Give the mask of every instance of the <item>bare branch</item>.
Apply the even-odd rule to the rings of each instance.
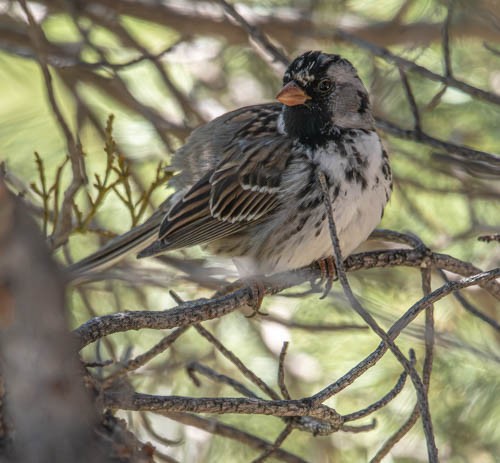
[[[252,303],[252,291],[248,288],[243,288],[219,298],[207,300],[201,299],[184,303],[175,308],[164,312],[152,311],[143,311],[119,313],[93,318],[75,330],[75,334],[79,341],[80,348],[103,337],[114,333],[144,328],[167,329],[194,324],[226,315],[241,307]],[[393,250],[389,251],[363,253],[350,256],[346,259],[346,270],[351,271],[373,268],[404,265],[414,267],[418,267],[431,256],[432,265],[460,274],[475,276],[451,282],[430,294],[429,302],[434,302],[456,290],[467,286],[480,285],[496,297],[500,299],[500,285],[493,281],[498,275],[498,269],[482,273],[472,265],[441,254],[435,254],[414,250]],[[318,266],[313,266],[264,278],[266,294],[275,294],[285,289],[320,276]],[[422,310],[419,305],[412,311]],[[421,304],[428,303],[424,299]]]
[[[278,375],[278,384],[280,388],[283,397],[287,400],[292,400],[285,382],[285,371],[284,364],[287,351],[288,347],[288,342],[284,342],[281,350],[279,358]]]
[[[261,463],[268,459],[269,457],[273,455],[276,450],[282,445],[286,438],[290,435],[293,430],[292,424],[287,424],[276,439],[273,445],[262,454],[258,458],[254,459],[252,463]]]
[[[272,58],[276,62],[281,64],[284,69],[289,63],[288,58],[274,45],[270,41],[262,31],[258,28],[253,26],[239,14],[235,8],[224,0],[215,0],[221,4],[228,16],[232,18],[248,33],[249,37],[263,48]]]
[[[370,51],[374,55],[380,57],[389,62],[393,63],[404,70],[410,72],[414,72],[432,81],[441,82],[447,86],[456,88],[469,95],[480,100],[500,106],[500,95],[483,90],[449,76],[443,76],[432,71],[424,67],[402,57],[395,55],[388,50],[353,35],[344,31],[339,30],[334,33],[338,38],[357,45],[360,47]]]
[[[445,77],[449,78],[453,76],[451,59],[450,42],[450,27],[452,20],[455,0],[449,0],[448,5],[446,20],[443,24],[443,28],[442,35],[443,35],[442,42],[444,59],[445,69]]]
[[[485,163],[493,169],[500,170],[500,157],[483,151],[475,150],[464,145],[459,145],[449,142],[444,141],[426,134],[425,132],[418,133],[415,131],[402,128],[391,122],[380,118],[376,118],[377,126],[383,131],[398,138],[419,142],[432,147],[454,154],[462,156],[468,159]]]
[[[184,413],[158,412],[161,414],[181,423],[199,428],[211,433],[234,440],[260,451],[266,451],[273,448],[273,444],[246,432],[212,419],[200,417],[192,414]],[[282,461],[289,463],[308,463],[299,457],[281,449],[276,449],[273,453],[273,457]]]
[[[172,345],[188,328],[188,326],[184,326],[179,328],[178,328],[164,338],[146,352],[130,360],[123,366],[107,377],[103,385],[104,389],[114,381],[130,372],[139,368],[147,363],[153,358],[162,353]]]
[[[270,397],[275,400],[279,400],[280,398],[278,394],[272,389],[260,378],[246,366],[244,364],[237,356],[228,349],[216,338],[207,330],[200,325],[195,325],[195,328],[198,332],[202,336],[215,346],[217,350],[236,366],[244,376],[257,386]]]
[[[400,75],[410,108],[413,115],[414,121],[414,130],[416,133],[417,138],[422,131],[421,124],[421,120],[418,107],[405,72],[402,68],[399,68]]]
[[[407,372],[403,371],[400,376],[395,386],[383,397],[376,402],[365,408],[356,412],[344,416],[344,422],[354,421],[367,416],[385,406],[397,396],[402,390],[405,384],[407,376]],[[413,351],[410,351],[409,358],[413,365],[415,364],[415,355]]]
[[[135,393],[129,397],[106,393],[104,397],[105,406],[115,409],[150,411],[175,412],[211,413],[220,414],[232,413],[241,414],[257,414],[288,417],[303,416],[311,416],[325,421],[332,426],[334,430],[339,430],[343,422],[343,418],[333,409],[324,405],[311,405],[309,401],[303,400],[264,400],[252,398],[197,398],[174,396],[156,396],[145,394]]]
[[[345,294],[352,307],[370,327],[383,341],[402,365],[411,378],[415,388],[418,400],[419,408],[420,413],[423,419],[424,431],[426,437],[429,461],[432,463],[438,462],[438,451],[435,442],[427,395],[422,380],[409,360],[408,360],[386,332],[381,328],[373,317],[363,307],[353,293],[348,282],[341,253],[340,245],[336,230],[336,226],[333,218],[333,214],[329,191],[325,175],[321,170],[317,175],[322,188],[325,205],[329,222],[330,232],[334,254],[336,272]]]
[[[75,195],[82,185],[86,183],[86,179],[81,146],[76,142],[56,100],[51,75],[47,63],[47,54],[45,48],[47,41],[42,30],[35,20],[30,9],[25,0],[19,0],[22,8],[26,15],[30,25],[28,33],[36,51],[39,64],[43,74],[48,97],[52,110],[61,129],[65,137],[72,168],[72,180],[70,186],[65,190],[63,203],[61,207],[60,219],[56,229],[51,236],[52,246],[55,248],[65,242],[71,230],[72,225],[71,220],[72,214],[71,212]]]

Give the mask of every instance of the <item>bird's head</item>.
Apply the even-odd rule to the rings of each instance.
[[[323,53],[319,51],[309,51],[296,58],[290,65],[284,74],[283,87],[275,98],[283,104],[283,116],[286,132],[291,136],[296,136],[307,143],[311,140],[316,144],[320,144],[325,137],[336,128],[355,129],[372,129],[374,124],[367,91],[357,74],[356,70],[350,62],[338,55]]]

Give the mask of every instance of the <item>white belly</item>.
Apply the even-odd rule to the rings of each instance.
[[[356,138],[356,157],[363,162],[363,180],[346,180],[345,171],[352,166],[354,154],[348,144],[344,144],[348,155],[333,154],[331,145],[315,152],[313,160],[329,178],[331,186],[330,193],[335,223],[344,259],[367,239],[370,234],[380,221],[391,191],[390,169],[382,169],[387,160],[378,136],[374,131]],[[286,217],[278,217],[275,222],[269,224],[270,233],[267,237],[265,246],[261,247],[258,258],[260,272],[273,272],[302,267],[320,258],[334,255],[324,204],[304,211],[297,210],[293,196],[307,181],[302,171],[290,174],[288,190],[290,198],[290,207],[286,213]],[[308,214],[309,217],[301,229],[300,225]]]

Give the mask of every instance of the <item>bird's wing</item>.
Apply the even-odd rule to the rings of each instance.
[[[105,270],[115,264],[128,254],[138,252],[159,238],[160,225],[170,223],[167,214],[184,190],[201,195],[204,191],[199,187],[217,171],[217,166],[223,165],[226,158],[229,165],[231,154],[234,163],[242,153],[237,149],[238,145],[236,137],[241,137],[242,146],[254,147],[266,137],[271,138],[277,134],[276,121],[280,108],[280,104],[265,104],[239,109],[225,114],[194,130],[184,145],[175,153],[172,165],[173,169],[179,171],[169,182],[169,186],[173,187],[177,193],[165,201],[155,213],[142,224],[113,239],[102,248],[80,261],[68,267],[69,274],[74,282],[85,281],[93,272]],[[190,234],[194,224],[189,228],[184,228],[175,236],[177,248],[190,245]],[[268,168],[265,177],[262,169],[254,167],[254,172],[248,172],[251,178],[258,177],[251,184],[265,184],[265,179],[275,178]],[[210,214],[206,212],[204,226],[211,229],[211,233],[220,233],[220,229],[214,226],[217,222],[210,222]],[[221,202],[216,210],[221,211],[221,217],[226,216],[229,211],[227,202]],[[186,204],[181,201],[177,203],[176,211],[180,213],[180,205],[193,208],[193,201]],[[224,233],[235,233],[237,226],[228,227],[225,221]],[[220,196],[224,184],[221,180],[216,190]],[[241,183],[242,187],[248,184],[244,178]],[[267,206],[263,199],[260,208]],[[201,233],[197,242],[203,242]],[[189,201],[189,193],[184,196]],[[253,212],[249,208],[247,216]],[[177,223],[182,224],[180,216]],[[255,210],[259,203],[254,203]],[[252,145],[252,138],[256,144]],[[181,240],[182,234],[185,241]],[[201,227],[202,223],[196,224]]]
[[[276,133],[276,120],[281,108],[280,103],[270,103],[236,109],[220,116],[210,122],[195,129],[188,138],[183,146],[178,149],[174,155],[171,164],[172,169],[178,173],[169,181],[169,185],[177,191],[195,185],[208,172],[213,170],[223,161],[227,151],[227,147],[231,144],[236,134],[246,130],[251,126],[255,128],[265,126],[267,133]]]
[[[232,118],[226,119],[225,123],[231,127],[231,138],[226,139],[226,145],[220,146],[222,159],[213,169],[208,171],[171,209],[161,224],[158,240],[140,253],[140,257],[157,254],[165,251],[213,241],[241,231],[256,222],[263,220],[278,207],[280,200],[279,192],[282,174],[292,157],[291,140],[278,134],[276,127],[277,111],[267,106],[258,106],[234,113]]]

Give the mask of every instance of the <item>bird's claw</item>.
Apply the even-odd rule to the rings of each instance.
[[[334,260],[332,256],[327,257],[319,259],[317,262],[320,270],[320,283],[325,282],[325,286],[321,299],[323,299],[327,296],[331,289],[333,282],[337,277]]]
[[[251,280],[248,284],[250,288],[251,292],[251,299],[253,303],[252,312],[250,315],[246,315],[246,318],[252,318],[258,314],[267,317],[268,313],[260,311],[260,310],[265,293],[265,288],[262,282],[258,280]]]

